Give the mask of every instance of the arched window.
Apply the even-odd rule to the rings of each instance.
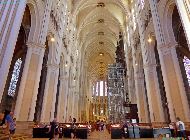
[[[143,9],[145,4],[144,0],[140,0],[141,6],[142,10]]]
[[[98,96],[98,81],[96,84],[96,94],[94,95]]]
[[[185,56],[184,55],[183,61],[186,73],[186,74],[188,81],[190,87],[190,59],[189,59]]]
[[[104,96],[104,92],[103,89],[104,91],[104,86],[103,81],[100,81],[100,96]]]
[[[105,82],[105,96],[107,96],[107,82]]]
[[[93,84],[92,90],[92,94],[94,97],[95,93],[95,86]]]
[[[15,94],[16,89],[17,85],[17,83],[19,76],[22,63],[22,61],[20,57],[18,60],[17,58],[17,62],[16,60],[13,71],[11,78],[11,79],[8,91],[8,95],[13,97]]]

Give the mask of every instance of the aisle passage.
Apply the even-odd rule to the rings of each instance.
[[[88,140],[111,140],[111,135],[107,132],[109,131],[95,131],[91,133],[89,137],[88,135]],[[26,136],[16,135],[15,135],[13,139],[14,140],[49,140],[46,138],[30,138]],[[153,140],[153,138],[148,138],[146,139],[134,139],[135,140]],[[0,140],[8,140],[8,137],[0,137]],[[58,139],[61,140],[70,140],[72,139],[61,138],[63,139]],[[130,139],[130,140],[134,140],[132,139]],[[75,139],[78,140],[80,139]],[[119,140],[121,139],[116,139]],[[154,140],[156,140],[155,138]]]
[[[107,132],[109,131],[95,131],[93,132],[92,132],[88,138],[91,140],[91,139],[94,140],[107,140],[111,139],[111,135]]]
[[[87,138],[90,140],[111,140],[111,134],[109,134],[107,130],[105,131],[95,131],[91,133],[91,135]],[[152,138],[143,138],[139,139],[128,139],[131,140],[159,140],[159,138],[154,138],[156,139]],[[117,139],[115,140],[119,140],[121,139]]]

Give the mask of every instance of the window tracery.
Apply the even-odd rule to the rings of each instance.
[[[11,80],[8,91],[8,95],[13,97],[15,94],[16,89],[18,80],[19,78],[20,71],[22,63],[22,61],[20,57],[18,60],[17,58],[17,62],[16,60],[13,71],[11,78]]]
[[[186,73],[186,74],[188,81],[190,87],[190,59],[185,56],[184,55],[183,61]]]
[[[141,6],[142,10],[143,9],[145,4],[144,0],[140,0]]]

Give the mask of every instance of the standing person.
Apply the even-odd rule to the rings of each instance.
[[[3,118],[1,122],[0,126],[3,126],[5,124],[5,120],[6,116],[10,114],[10,111],[6,110],[5,110],[3,114]]]
[[[54,130],[54,136],[55,140],[58,140],[59,139],[60,129],[59,124],[60,123],[56,122],[56,126]]]
[[[103,119],[100,124],[100,128],[101,126],[100,131],[104,131],[104,124]]]
[[[76,138],[76,118],[73,118],[73,120],[71,126],[71,137],[72,139]]]
[[[173,123],[173,122],[169,124],[169,126],[171,133],[171,137],[176,137],[176,123]]]
[[[49,133],[49,140],[56,139],[54,140],[58,140],[59,136],[59,127],[58,123],[56,119],[54,119],[51,123],[50,121],[50,125],[48,133]]]
[[[13,112],[9,112],[9,113],[10,114],[6,115],[5,120],[6,126],[7,124],[7,129],[9,132],[9,139],[11,140],[13,135],[15,134],[16,124],[13,119]]]
[[[70,115],[69,119],[69,123],[72,123],[72,117]]]
[[[97,120],[96,125],[96,131],[99,131],[100,120]]]
[[[185,126],[183,122],[181,121],[179,117],[177,117],[176,120],[177,120],[176,125],[178,129],[178,136],[183,137],[185,139],[186,139]]]

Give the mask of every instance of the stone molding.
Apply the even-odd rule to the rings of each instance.
[[[50,64],[47,64],[47,67],[55,71],[55,70],[59,69],[59,64],[54,64],[56,63],[52,64],[48,63]]]
[[[46,45],[44,45],[34,42],[28,42],[26,43],[28,48],[30,47],[35,48],[44,48],[45,50]]]

